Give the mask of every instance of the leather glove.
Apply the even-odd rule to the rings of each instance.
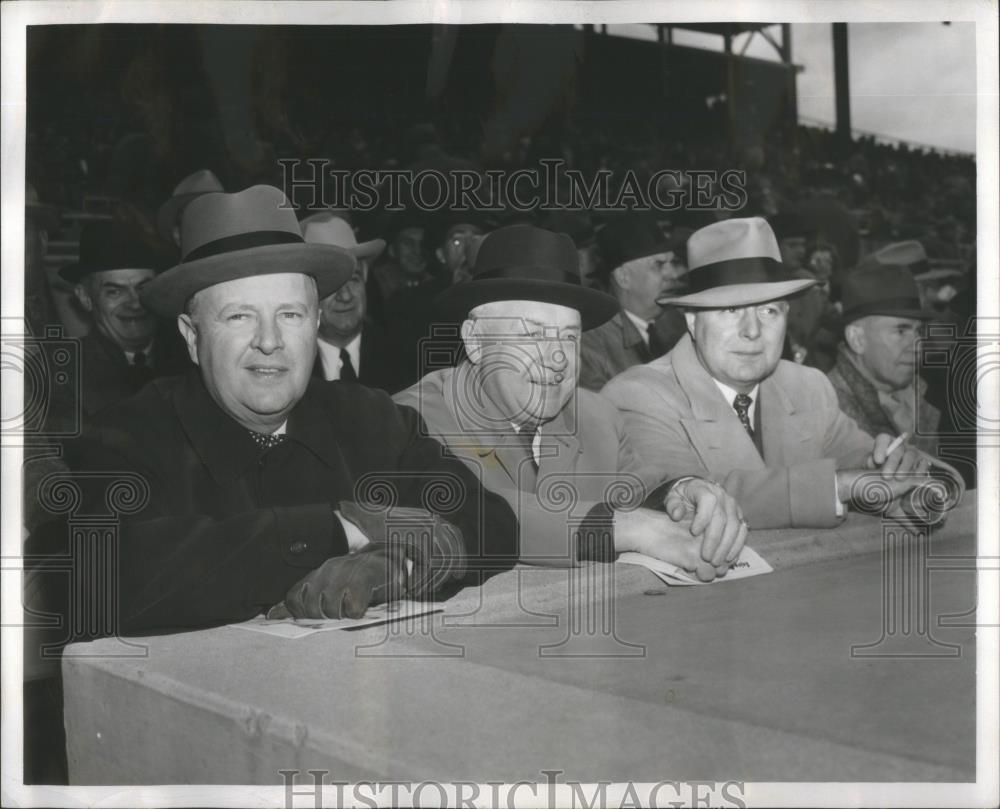
[[[355,524],[372,541],[356,553],[332,558],[308,574],[290,589],[283,603],[271,608],[267,618],[361,618],[368,607],[403,598],[419,599],[431,595],[447,581],[461,579],[465,571],[465,548],[461,531],[438,516],[422,509],[399,507],[375,510],[350,502],[343,502],[338,506],[341,514]]]

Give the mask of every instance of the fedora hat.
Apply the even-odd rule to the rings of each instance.
[[[177,185],[171,196],[160,208],[157,215],[157,230],[162,237],[169,241],[173,241],[173,231],[185,208],[192,200],[205,193],[224,192],[224,187],[214,173],[207,169],[202,169],[187,176]]]
[[[842,324],[846,325],[860,318],[871,315],[881,315],[915,319],[932,319],[935,315],[923,308],[917,283],[909,269],[904,266],[887,264],[864,270],[856,270],[845,277],[842,287]]]
[[[485,237],[480,246],[470,279],[450,287],[438,295],[435,302],[442,314],[456,319],[465,318],[472,309],[484,303],[508,300],[528,300],[561,305],[580,311],[582,329],[587,330],[603,324],[618,312],[619,304],[612,296],[582,285],[576,247],[568,235],[549,231],[527,224],[515,224],[498,229]]]
[[[204,193],[189,204],[182,217],[181,234],[181,262],[150,281],[143,289],[141,297],[147,308],[161,316],[172,317],[181,313],[188,299],[198,291],[219,283],[249,277],[279,273],[298,272],[312,276],[316,281],[320,299],[333,293],[349,279],[356,268],[355,258],[343,248],[325,244],[309,244],[304,241],[293,209],[282,191],[272,186],[258,185],[237,193]]]
[[[817,279],[793,279],[780,261],[780,252],[773,230],[763,218],[754,217],[722,220],[695,231],[687,241],[688,272],[682,277],[687,293],[680,296],[668,296],[657,300],[658,304],[700,308],[722,308],[734,306],[746,306],[787,297],[817,284]]]
[[[922,273],[929,269],[928,256],[921,242],[914,240],[907,240],[886,245],[861,259],[856,268],[857,271],[863,271],[887,265],[904,266],[914,275]]]
[[[81,233],[78,260],[59,269],[58,274],[70,284],[75,284],[91,273],[122,269],[149,269],[159,273],[168,268],[174,259],[165,246],[151,242],[147,237],[136,229],[114,220],[99,220],[85,225]]]
[[[349,222],[333,211],[323,211],[311,215],[301,220],[300,226],[304,240],[308,243],[331,245],[344,248],[356,258],[375,260],[381,255],[387,243],[380,238],[358,243],[355,233]]]

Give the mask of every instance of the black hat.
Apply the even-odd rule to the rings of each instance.
[[[596,233],[592,220],[586,211],[579,210],[557,209],[547,213],[540,224],[547,229],[557,233],[564,233],[572,238],[577,248],[583,248],[594,244]]]
[[[626,263],[637,259],[674,251],[673,242],[665,236],[657,223],[651,217],[640,215],[627,215],[610,222],[599,232],[598,238],[603,270],[607,274]]]
[[[797,212],[789,211],[776,214],[768,220],[776,238],[780,241],[787,238],[800,237],[808,237],[816,230]]]
[[[869,315],[882,315],[918,319],[933,319],[933,313],[923,309],[917,284],[908,268],[904,266],[887,264],[854,271],[845,277],[842,288],[843,320],[844,325]]]
[[[617,313],[620,306],[614,297],[581,284],[577,250],[571,237],[525,224],[504,227],[486,236],[479,248],[471,279],[448,288],[435,299],[441,313],[456,319],[466,317],[473,308],[485,303],[508,300],[529,300],[562,305],[579,311],[583,331],[603,324]]]
[[[170,266],[174,259],[164,245],[153,241],[135,228],[113,220],[102,220],[85,224],[81,234],[78,261],[60,268],[59,275],[73,285],[90,273],[120,269],[151,269],[158,273]]]

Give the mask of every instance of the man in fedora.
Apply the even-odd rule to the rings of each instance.
[[[157,214],[157,229],[161,237],[170,243],[180,246],[180,231],[179,227],[182,215],[188,204],[200,195],[207,193],[224,192],[224,187],[216,175],[210,169],[201,169],[185,177],[175,188],[171,196],[160,208]]]
[[[280,189],[257,185],[235,194],[206,194],[190,203],[182,220],[182,261],[145,285],[142,301],[159,315],[176,319],[194,365],[186,375],[159,381],[101,415],[68,455],[88,502],[103,502],[106,475],[125,476],[142,493],[121,520],[117,545],[119,632],[188,629],[248,619],[262,612],[312,618],[359,617],[371,605],[403,597],[423,598],[510,566],[516,558],[516,523],[505,501],[483,490],[466,468],[425,435],[415,412],[395,406],[384,392],[313,379],[320,300],[334,293],[355,272],[355,257],[340,247],[305,242],[291,206]]]
[[[84,417],[91,417],[111,405],[137,392],[152,379],[182,372],[189,364],[176,331],[165,327],[141,302],[140,295],[145,286],[169,265],[170,259],[163,246],[150,242],[146,236],[130,226],[110,220],[87,223],[81,234],[79,260],[58,270],[62,279],[73,287],[78,301],[90,321],[90,330],[81,342],[80,403]]]
[[[615,376],[630,367],[648,362],[663,355],[684,332],[683,318],[675,310],[661,308],[657,300],[675,290],[685,269],[685,242],[691,231],[678,227],[668,240],[653,219],[642,214],[629,214],[606,225],[599,235],[601,255],[609,292],[619,301],[619,311],[606,323],[584,334],[581,343],[581,387],[598,392]]]
[[[827,374],[837,394],[841,409],[871,435],[882,433],[908,433],[912,444],[934,456],[937,452],[937,432],[941,412],[925,399],[927,384],[917,373],[917,342],[925,322],[933,318],[933,314],[922,307],[918,287],[909,269],[903,266],[880,265],[846,275],[843,287],[843,341],[839,347],[835,367]]]
[[[697,230],[688,241],[688,293],[662,301],[683,308],[688,331],[669,354],[646,365],[632,368],[613,380],[602,392],[623,412],[627,432],[644,463],[643,477],[650,486],[680,474],[701,474],[719,482],[739,501],[751,526],[765,528],[800,526],[824,527],[836,525],[869,470],[876,470],[895,496],[910,490],[928,467],[928,458],[906,444],[886,454],[895,434],[868,435],[840,410],[835,392],[822,372],[780,359],[789,305],[787,298],[814,284],[816,280],[794,279],[785,270],[774,234],[764,219],[734,217]]]
[[[708,580],[726,571],[745,541],[746,528],[735,502],[716,486],[690,476],[654,493],[646,493],[633,473],[636,459],[615,409],[593,392],[577,389],[579,334],[604,323],[619,310],[614,298],[581,284],[575,246],[569,237],[524,224],[506,226],[486,236],[479,250],[470,281],[450,287],[437,299],[443,314],[460,322],[467,357],[455,367],[432,372],[394,399],[418,411],[431,431],[477,474],[486,488],[504,496],[514,510],[519,521],[522,562],[546,565],[573,565],[582,560],[611,560],[617,551],[634,550],[670,561]],[[637,507],[646,499],[657,509]]]
[[[384,331],[368,317],[366,286],[371,263],[379,258],[385,247],[385,241],[379,238],[358,244],[353,228],[345,219],[330,210],[309,215],[300,222],[302,233],[306,243],[335,245],[346,250],[356,259],[356,271],[335,293],[320,301],[320,319],[318,335],[318,355],[314,371],[328,381],[337,380],[356,382],[393,393],[400,389],[405,383],[397,354],[391,347]]]

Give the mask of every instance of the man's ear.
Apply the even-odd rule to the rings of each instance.
[[[475,321],[468,319],[462,323],[461,330],[461,335],[468,358],[474,364],[478,364],[482,355],[482,338],[476,332],[476,328]]]
[[[190,358],[196,365],[198,364],[197,347],[197,329],[190,316],[185,313],[178,315],[177,321],[178,329],[187,346]]]
[[[435,248],[435,255],[438,261],[443,265],[445,262],[445,255],[444,251],[441,247]]]
[[[77,283],[74,287],[74,292],[77,299],[85,311],[89,313],[92,312],[94,307],[92,298],[87,287],[84,283]]]
[[[691,335],[692,339],[694,338],[694,329],[696,313],[688,310],[687,309],[684,313],[685,319],[688,333]]]
[[[854,354],[859,355],[864,353],[866,346],[866,339],[863,328],[857,323],[850,323],[844,329],[844,340],[848,347]]]
[[[611,272],[611,277],[617,286],[622,289],[628,289],[630,286],[630,273],[628,268],[624,265],[616,268]]]

